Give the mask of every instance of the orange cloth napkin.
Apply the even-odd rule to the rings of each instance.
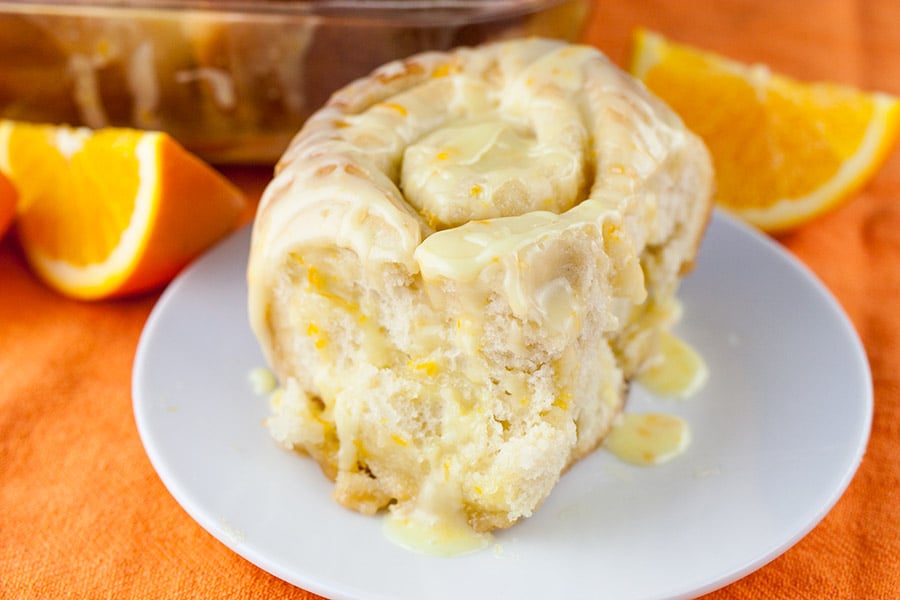
[[[131,410],[131,368],[140,331],[159,294],[133,299],[89,304],[63,299],[37,282],[28,270],[12,235],[0,244],[0,598],[117,597],[216,597],[315,598],[313,594],[284,583],[234,554],[197,525],[170,496],[151,467],[138,438]],[[752,598],[888,598],[900,593],[900,441],[900,154],[896,151],[874,181],[849,205],[780,239],[783,244],[818,274],[844,307],[863,340],[872,367],[875,390],[875,416],[868,452],[849,489],[820,525],[788,552],[756,572],[708,597],[717,600]],[[625,2],[598,0],[585,37],[621,64],[625,63],[632,28],[641,24],[677,39],[723,52],[743,61],[764,61],[774,68],[805,79],[832,79],[900,95],[900,6],[892,0],[720,1],[649,0]],[[255,199],[268,176],[267,169],[229,169],[225,171]]]

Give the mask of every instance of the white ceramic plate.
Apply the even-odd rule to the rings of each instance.
[[[260,423],[267,414],[266,399],[253,393],[247,375],[264,362],[247,324],[245,270],[250,230],[242,230],[197,261],[168,288],[149,318],[138,347],[133,374],[134,409],[141,438],[158,475],[185,510],[221,542],[260,567],[292,583],[328,597],[370,599],[687,598],[721,587],[762,566],[794,544],[822,519],[848,485],[864,452],[871,421],[872,391],[867,362],[857,336],[839,306],[815,278],[776,244],[724,215],[715,214],[694,272],[684,282],[681,294],[686,313],[677,331],[705,356],[712,375],[702,392],[688,401],[661,401],[633,387],[628,410],[656,410],[681,415],[692,427],[693,443],[684,455],[658,468],[630,467],[601,450],[574,466],[533,517],[495,536],[495,545],[476,554],[453,558],[422,556],[397,547],[383,536],[381,518],[361,516],[337,505],[330,497],[331,485],[311,460],[278,448]]]

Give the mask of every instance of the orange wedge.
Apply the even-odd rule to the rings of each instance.
[[[122,296],[152,289],[170,280],[191,259],[236,227],[246,202],[241,192],[212,168],[195,157],[164,133],[112,128],[97,131],[8,121],[0,121],[0,169],[18,190],[17,227],[21,244],[34,271],[50,286],[72,298],[95,299]]]
[[[716,170],[718,204],[770,233],[790,229],[840,205],[869,180],[886,159],[900,134],[900,102],[891,96],[828,83],[803,83],[774,73],[762,65],[748,65],[668,40],[657,34],[642,30],[636,33],[631,71],[681,116],[687,126],[703,138],[712,154]]]
[[[14,220],[17,200],[17,193],[8,178],[0,172],[0,239],[2,239]]]

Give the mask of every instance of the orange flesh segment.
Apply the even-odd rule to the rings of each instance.
[[[247,206],[242,194],[230,182],[163,133],[111,128],[96,131],[1,121],[0,126],[0,167],[9,174],[20,193],[18,212],[20,238],[31,266],[47,283],[67,295],[86,299],[119,296],[150,289],[168,281],[192,258],[235,227]]]
[[[773,73],[763,65],[747,65],[684,45],[672,43],[655,33],[639,31],[631,71],[680,115],[687,126],[703,138],[713,156],[717,177],[717,202],[764,229],[777,230],[795,226],[839,204],[868,180],[882,163],[900,135],[900,102],[885,94],[871,93],[831,83],[803,83]]]

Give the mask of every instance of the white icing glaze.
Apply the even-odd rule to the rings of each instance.
[[[614,232],[623,228],[637,247],[668,234],[634,226],[628,219],[632,197],[641,194],[644,183],[655,175],[672,150],[684,144],[683,127],[669,111],[658,110],[655,101],[593,48],[538,39],[452,53],[419,55],[413,63],[390,63],[371,77],[351,84],[311,118],[283,158],[275,178],[263,196],[254,234],[254,255],[250,266],[252,319],[257,331],[264,331],[266,281],[274,278],[282,257],[295,249],[334,244],[354,251],[373,274],[390,262],[430,281],[443,278],[467,283],[468,295],[484,297],[501,290],[517,314],[534,319],[553,330],[567,329],[566,322],[584,309],[566,290],[541,251],[545,242],[566,232],[588,229],[601,238],[605,227]],[[495,197],[504,190],[517,190],[506,205],[471,199]],[[629,268],[635,300],[642,294],[638,264]],[[643,214],[631,220],[646,222]]]

